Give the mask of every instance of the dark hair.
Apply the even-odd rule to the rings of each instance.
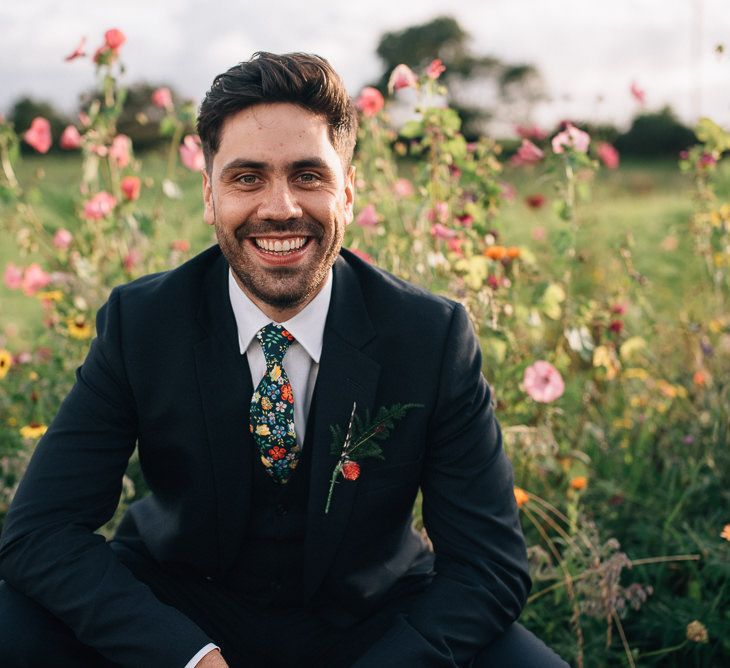
[[[211,167],[213,157],[219,148],[222,127],[226,118],[252,105],[282,102],[294,104],[323,117],[328,122],[330,141],[347,169],[352,158],[357,132],[357,113],[340,77],[325,59],[312,54],[296,53],[278,55],[266,52],[256,52],[249,61],[243,62],[216,76],[200,107],[197,123],[197,127],[205,157],[207,168]]]

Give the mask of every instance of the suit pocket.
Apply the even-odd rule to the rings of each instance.
[[[368,466],[367,459],[362,467],[358,491],[359,496],[399,486],[412,486],[420,477],[423,457],[415,460],[390,464],[378,461],[376,465]]]

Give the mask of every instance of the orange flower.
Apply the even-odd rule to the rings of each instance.
[[[43,436],[47,430],[47,426],[41,423],[31,422],[31,423],[23,427],[19,430],[22,437],[25,438],[38,438]]]
[[[730,541],[730,524],[726,524],[720,534],[721,537],[728,541]]]
[[[7,374],[10,368],[13,364],[13,356],[9,351],[4,349],[0,349],[0,379],[4,378]]]
[[[518,508],[520,508],[528,502],[529,498],[529,494],[523,489],[518,487],[514,487],[514,494],[515,498]]]
[[[507,249],[506,247],[506,252],[507,256],[511,259],[515,259],[519,257],[521,253],[520,248],[516,247],[508,247]]]
[[[572,478],[570,482],[570,487],[575,490],[579,491],[585,489],[587,485],[587,478],[584,476],[577,476]]]
[[[502,260],[507,254],[507,249],[502,246],[495,245],[487,247],[484,251],[484,255],[489,258],[496,261]]]
[[[693,376],[693,380],[694,384],[701,387],[706,386],[707,382],[707,378],[706,373],[701,370],[697,370]]]

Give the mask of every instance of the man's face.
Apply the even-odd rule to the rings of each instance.
[[[206,222],[215,227],[218,242],[241,287],[263,311],[282,320],[292,316],[314,297],[320,288],[341,247],[346,225],[351,222],[354,191],[354,168],[345,174],[341,159],[329,139],[328,126],[323,118],[292,104],[257,104],[227,118],[222,129],[219,149],[212,159],[210,174],[204,173],[203,186]]]

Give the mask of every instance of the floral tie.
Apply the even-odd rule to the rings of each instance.
[[[296,444],[292,388],[282,364],[283,359],[290,344],[294,341],[294,337],[280,325],[269,323],[257,333],[256,337],[262,347],[266,363],[266,372],[252,396],[250,415],[250,430],[259,448],[262,463],[275,482],[283,484],[287,482],[292,472],[297,466],[301,448]]]

